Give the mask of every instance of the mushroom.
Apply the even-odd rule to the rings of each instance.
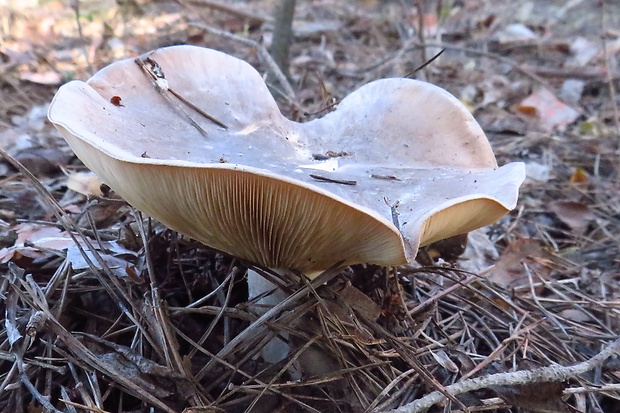
[[[425,82],[400,78],[382,79],[366,84],[342,100],[335,111],[306,123],[291,122],[282,115],[259,73],[246,62],[214,50],[191,46],[176,46],[157,50],[139,58],[117,62],[99,71],[88,82],[72,81],[61,87],[50,105],[49,118],[84,164],[131,204],[172,229],[230,255],[274,269],[299,271],[311,277],[334,264],[366,263],[391,266],[412,262],[420,246],[493,223],[515,207],[524,172],[523,163],[512,163],[498,167],[487,137],[466,108],[445,90]]]

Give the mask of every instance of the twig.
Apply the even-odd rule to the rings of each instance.
[[[605,0],[603,0],[601,10],[601,25],[603,33],[602,37],[604,56],[604,62],[606,70],[606,78],[609,88],[610,95],[614,116],[614,121],[616,129],[616,133],[618,140],[618,155],[620,158],[620,118],[618,106],[616,99],[616,91],[611,72],[611,69],[609,63],[610,58],[607,46],[606,35],[606,24],[607,22],[606,15],[609,11]]]
[[[456,383],[445,387],[444,391],[453,396],[484,388],[495,386],[517,385],[547,382],[561,382],[599,367],[615,353],[620,352],[620,338],[618,338],[590,360],[571,366],[565,366],[555,365],[532,370],[521,370],[513,372],[492,374],[484,377],[475,378]],[[445,395],[438,391],[433,392],[402,407],[384,413],[419,413],[446,399]]]
[[[411,366],[424,382],[426,386],[432,387],[438,389],[436,392],[444,398],[449,398],[455,403],[465,407],[455,396],[446,391],[446,389],[430,372],[419,360],[410,344],[395,336],[384,327],[377,322],[372,320],[366,319],[366,323],[371,326],[375,333],[381,336],[391,347],[394,351],[400,355],[403,360]]]
[[[214,1],[208,0],[189,0],[185,1],[179,1],[179,3],[184,4],[185,2],[219,11],[230,14],[237,17],[261,24],[264,23],[273,23],[273,19],[267,16],[256,14],[230,6],[230,5]]]
[[[319,181],[335,183],[347,185],[351,185],[352,186],[357,184],[357,182],[353,180],[343,180],[331,178],[315,174],[309,174],[310,177]]]
[[[391,211],[391,213],[392,221],[394,225],[399,231],[401,230],[399,220],[399,215],[398,208],[400,204],[400,202],[398,199],[395,203],[390,203],[386,197],[384,197],[384,201],[386,205],[390,207]]]
[[[96,413],[109,413],[109,411],[102,410],[99,408],[95,406],[88,406],[78,403],[70,401],[70,400],[62,398],[58,400],[68,406],[76,407],[82,410],[90,411]]]
[[[521,65],[512,59],[502,56],[498,54],[473,48],[448,44],[441,42],[435,42],[431,43],[427,42],[421,43],[413,41],[412,44],[414,48],[424,47],[425,48],[435,47],[440,48],[459,51],[471,54],[474,54],[493,59],[506,64],[512,67],[519,72],[552,91],[552,88],[547,81]]]
[[[99,356],[94,353],[72,334],[64,328],[51,312],[46,298],[43,292],[38,285],[33,279],[31,275],[26,275],[25,280],[21,279],[18,280],[26,291],[32,300],[31,306],[45,313],[46,321],[46,325],[49,330],[56,335],[57,339],[63,342],[80,361],[108,376],[112,380],[125,388],[128,392],[162,410],[169,413],[174,413],[174,410],[169,407],[155,396],[135,383],[132,377],[128,377],[114,365],[105,361]]]
[[[522,68],[538,75],[539,76],[547,78],[556,78],[565,79],[572,78],[590,81],[595,81],[599,82],[604,80],[607,76],[608,69],[604,71],[598,68],[578,68],[536,67],[532,65],[523,65]],[[614,82],[620,78],[620,73],[616,72],[612,72],[609,74]]]
[[[212,122],[225,129],[228,129],[228,126],[207,113],[184,98],[184,97],[174,90],[168,87],[169,92],[176,97],[181,101],[192,108],[200,114]]]
[[[289,77],[290,48],[293,38],[292,24],[295,10],[296,0],[278,0],[275,7],[275,18],[272,43],[270,47],[271,55],[280,69],[287,78]]]
[[[496,60],[509,66],[539,84],[550,90],[553,90],[549,83],[544,79],[525,66],[521,65],[512,59],[490,52],[473,48],[440,42],[422,42],[414,40],[410,40],[407,45],[400,50],[383,59],[378,62],[371,65],[355,71],[355,74],[368,72],[384,65],[404,55],[405,53],[417,48],[439,48],[458,51],[481,56]]]
[[[247,373],[242,369],[219,358],[201,346],[176,327],[173,326],[175,332],[189,344],[205,355],[210,359],[235,372],[246,379],[243,383],[246,383],[238,388],[250,387],[247,383],[253,382],[262,388],[268,385],[257,376],[253,376]],[[316,412],[316,410],[291,395],[277,389],[276,386],[272,386],[271,391],[287,400],[300,406],[306,410],[313,412]],[[235,386],[230,383],[229,388],[232,391],[228,394],[235,392]]]
[[[209,33],[226,39],[233,40],[250,47],[256,49],[259,56],[268,67],[268,68],[284,88],[285,92],[284,96],[292,103],[298,106],[295,92],[286,77],[272,57],[263,45],[251,39],[240,36],[197,22],[190,22],[189,25],[204,30]]]
[[[487,367],[491,362],[497,361],[497,357],[507,348],[510,343],[519,339],[526,335],[539,326],[544,320],[538,320],[530,324],[523,327],[524,323],[528,317],[528,313],[522,317],[514,328],[514,330],[511,335],[504,340],[481,362],[465,374],[463,376],[461,380],[466,380],[473,376],[478,374],[478,372]]]
[[[37,193],[43,198],[49,208],[48,212],[51,212],[65,229],[89,267],[108,293],[118,305],[121,310],[138,328],[142,330],[142,325],[138,321],[130,310],[132,308],[131,301],[125,289],[121,288],[120,283],[111,272],[107,264],[102,258],[98,251],[84,234],[80,227],[76,225],[72,219],[64,210],[43,184],[26,168],[22,164],[0,147],[0,157],[3,158],[27,178],[29,179]],[[95,265],[90,255],[86,252],[88,250],[99,266]]]
[[[313,280],[311,284],[305,286],[294,293],[285,300],[277,304],[266,312],[240,334],[238,335],[220,350],[217,355],[217,359],[215,358],[206,363],[201,372],[203,376],[214,367],[218,359],[222,360],[232,352],[234,351],[238,344],[252,335],[259,331],[260,327],[270,321],[272,317],[289,308],[308,293],[310,287],[315,287],[326,283],[338,275],[342,265],[341,261],[335,265],[331,267]]]
[[[417,10],[418,23],[417,32],[418,39],[419,43],[423,46],[427,43],[425,42],[424,23],[424,6],[422,0],[415,0],[414,4]],[[420,52],[421,62],[427,62],[426,47],[420,47]],[[424,71],[421,73],[424,80],[426,80],[426,74]],[[423,64],[420,68],[415,70],[414,72],[424,68],[426,66]],[[409,77],[410,73],[409,75],[404,77]]]
[[[212,122],[225,129],[229,129],[226,125],[217,119],[207,113],[186,99],[170,87],[161,66],[154,60],[148,57],[144,60],[138,57],[134,61],[154,83],[157,90],[171,103],[179,109],[188,119],[195,128],[205,135],[208,133],[187,113],[178,105],[173,103],[169,96],[164,93],[169,92],[183,103],[191,108]]]
[[[79,37],[82,42],[82,51],[90,73],[94,75],[94,70],[90,62],[89,55],[84,39],[82,27],[80,20],[79,4],[79,0],[72,0],[71,5],[72,9],[73,9],[77,26],[78,32]]]
[[[42,407],[46,413],[63,413],[57,409],[50,403],[49,398],[41,394],[33,384],[28,376],[23,359],[23,355],[31,343],[31,337],[26,337],[18,350],[14,351],[15,362],[18,370],[21,383],[26,387],[36,401],[41,404]]]
[[[408,78],[412,76],[419,71],[424,69],[425,68],[439,57],[445,52],[445,48],[444,48],[427,61],[410,72],[403,77]]]
[[[614,391],[620,391],[620,383],[614,383],[612,384],[598,385],[594,386],[582,387],[569,388],[564,390],[563,393],[565,395],[578,394],[599,392]]]
[[[154,278],[156,274],[149,244],[149,239],[146,231],[144,227],[144,219],[141,212],[134,210],[134,215],[139,224],[138,227],[145,253],[148,277],[150,282],[150,309],[144,311],[152,311],[154,317],[145,317],[154,336],[161,346],[166,362],[166,366],[175,372],[186,378],[188,382],[192,383],[192,378],[189,377],[178,351],[178,343],[171,331],[170,324],[167,312],[162,307],[162,301],[159,295],[159,291]],[[194,388],[190,396],[193,407],[203,406]]]

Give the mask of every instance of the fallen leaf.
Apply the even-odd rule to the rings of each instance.
[[[7,300],[7,305],[11,300],[10,307],[6,309],[5,314],[7,315],[4,321],[4,327],[5,325],[7,339],[11,347],[21,338],[23,337],[19,331],[15,317],[16,316],[17,300],[17,294],[13,297],[9,297],[9,300]]]
[[[538,163],[538,162],[531,161],[526,163],[526,177],[535,181],[544,182],[549,181],[551,172],[551,166],[547,164]]]
[[[560,96],[564,102],[571,104],[577,105],[581,99],[585,86],[585,81],[577,79],[566,79],[563,84],[560,92]]]
[[[522,117],[507,110],[499,107],[496,105],[492,104],[483,109],[476,117],[484,130],[496,133],[504,133],[520,135],[524,135],[527,131],[528,126],[526,121]]]
[[[575,172],[571,175],[570,179],[570,183],[585,183],[589,181],[589,178],[587,172],[582,168],[576,168]]]
[[[381,308],[365,294],[351,285],[348,285],[338,292],[338,296],[346,303],[369,319],[376,321],[381,314]]]
[[[570,45],[570,50],[573,56],[573,61],[575,65],[580,66],[584,66],[588,64],[599,52],[599,48],[597,44],[583,37],[577,37]]]
[[[63,77],[58,73],[51,70],[42,72],[26,71],[20,74],[20,79],[22,80],[43,85],[50,85],[54,86],[59,85],[64,81]]]
[[[70,155],[58,148],[34,147],[33,147],[20,151],[14,155],[15,159],[19,161],[27,169],[36,176],[40,176],[51,175],[57,173],[59,169],[59,165],[64,165],[68,162]]]
[[[555,382],[545,382],[541,383],[519,385],[493,386],[492,389],[504,400],[508,403],[516,407],[535,413],[568,413],[569,410],[566,404],[562,399],[564,384]]]
[[[567,386],[561,382],[540,382],[542,383],[520,384],[493,386],[489,387],[494,391],[506,402],[529,412],[534,413],[569,413],[569,408],[562,398],[564,389]],[[522,359],[518,361],[517,370],[534,370],[543,366],[531,359]],[[486,374],[491,374],[509,371],[504,365],[497,363],[492,363],[485,371]]]
[[[459,267],[466,271],[478,274],[495,264],[499,256],[499,255],[495,246],[483,229],[479,229],[469,233],[468,238],[467,247],[464,254],[459,258]]]
[[[552,212],[576,234],[580,235],[584,235],[590,222],[595,219],[595,215],[587,205],[579,202],[567,201],[556,201],[549,204],[548,209],[551,213]]]
[[[542,128],[548,131],[557,130],[561,130],[574,121],[580,116],[579,112],[560,101],[548,89],[540,88],[525,99],[517,107],[518,112],[531,117],[536,116]]]
[[[27,257],[35,259],[49,256],[51,253],[45,250],[54,250],[61,251],[73,244],[73,240],[66,233],[55,227],[28,223],[16,225],[13,229],[17,234],[17,238],[13,247],[3,248],[0,251],[0,262],[5,263],[11,260],[17,252]]]
[[[123,374],[127,377],[131,377],[132,382],[146,390],[155,396],[161,398],[169,397],[182,388],[187,385],[187,379],[183,376],[164,365],[161,365],[141,355],[132,348],[120,345],[89,334],[82,334],[81,340],[99,361],[109,366],[108,369],[112,371],[117,371]]]
[[[135,282],[142,283],[143,281],[138,275],[140,272],[132,261],[137,260],[137,254],[134,252],[125,248],[116,242],[112,241],[97,244],[97,249],[99,257],[111,272],[118,277],[128,277]],[[71,263],[71,267],[75,270],[84,270],[91,267],[82,253],[74,243],[67,248],[67,260]],[[96,269],[102,269],[102,264],[95,257],[94,253],[89,250],[83,250],[88,259]]]
[[[530,289],[522,287],[527,287],[530,283],[528,274],[524,268],[525,263],[532,271],[532,282],[539,282],[541,278],[536,274],[543,274],[548,275],[551,270],[547,264],[554,260],[552,255],[542,247],[537,240],[529,238],[523,238],[510,243],[501,255],[495,267],[489,274],[488,279],[506,289],[523,290],[528,294]]]
[[[538,38],[537,34],[522,23],[516,23],[514,24],[510,24],[506,26],[494,35],[493,37],[499,44],[503,46],[519,44],[527,44],[535,42]]]
[[[578,130],[580,134],[585,135],[592,137],[599,137],[602,133],[601,128],[600,130],[599,119],[592,118],[581,122],[578,125]]]
[[[88,214],[90,218],[85,214],[78,220],[78,225],[90,225],[94,224],[95,228],[106,228],[117,223],[122,216],[126,214],[127,209],[125,204],[121,202],[117,202],[106,200],[98,200],[98,202],[91,204],[88,210]]]
[[[102,182],[94,173],[90,172],[75,172],[69,174],[67,180],[67,187],[72,190],[86,196],[92,195],[101,196],[101,186]]]
[[[571,308],[569,309],[565,309],[558,314],[562,317],[577,323],[581,324],[590,322],[594,322],[591,316],[588,315],[586,311],[581,310],[577,308]]]
[[[69,205],[63,206],[64,211],[74,214],[80,214],[82,211],[80,207],[74,204]]]
[[[430,352],[434,359],[444,368],[452,373],[458,373],[459,369],[457,365],[451,360],[447,353],[443,350],[439,350],[436,352]]]

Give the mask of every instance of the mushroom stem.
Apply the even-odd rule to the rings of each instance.
[[[330,374],[338,369],[338,363],[314,344],[305,349],[302,353],[297,355],[295,360],[287,369],[291,380],[298,380],[305,376],[321,376]],[[275,305],[280,303],[288,298],[288,294],[276,285],[252,269],[248,269],[247,275],[249,300],[253,300],[259,307],[257,312],[262,315]],[[277,335],[268,341],[263,347],[260,354],[264,362],[270,364],[278,363],[286,359],[301,343],[288,333],[280,331]],[[288,271],[270,269],[276,273],[282,275]],[[263,327],[262,331],[269,327]],[[308,274],[312,276],[317,274]]]
[[[270,308],[286,299],[288,295],[274,284],[253,270],[248,269],[247,277],[248,283],[248,300],[253,300],[258,297],[263,296],[255,301],[259,308],[257,312],[261,315],[265,313]],[[262,348],[261,353],[264,361],[268,363],[276,363],[283,360],[288,356],[290,349],[288,342],[289,334],[281,331],[278,336],[272,339]],[[281,271],[272,270],[280,275]]]

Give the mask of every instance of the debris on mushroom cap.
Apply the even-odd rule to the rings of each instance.
[[[367,84],[345,98],[333,113],[303,124],[290,121],[282,115],[258,72],[245,62],[220,52],[193,46],[174,46],[149,53],[136,61],[150,64],[149,77],[133,59],[117,62],[101,70],[87,82],[73,81],[61,87],[50,106],[49,118],[83,162],[132,205],[179,232],[232,255],[273,268],[319,271],[339,262],[397,265],[412,261],[419,246],[492,223],[514,207],[524,175],[523,163],[514,163],[498,168],[486,136],[466,108],[455,98],[439,87],[411,79],[383,79]],[[213,120],[192,109],[196,106]]]

